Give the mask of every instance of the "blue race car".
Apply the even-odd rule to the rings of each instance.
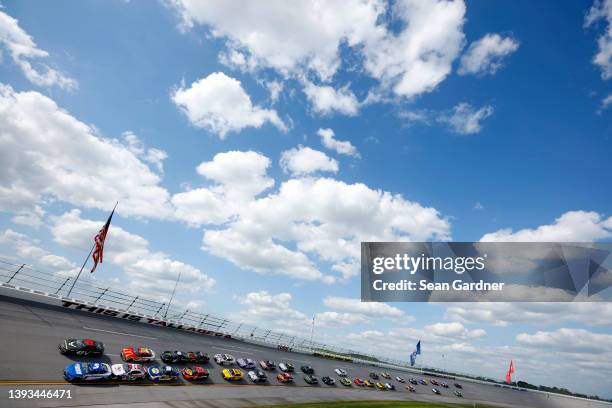
[[[164,382],[169,381],[174,381],[178,380],[179,376],[179,371],[171,366],[166,365],[164,366],[155,365],[151,365],[146,368],[147,376],[150,380],[155,382],[162,381]]]
[[[109,364],[98,362],[82,362],[69,365],[63,370],[64,378],[68,381],[94,381],[107,380],[112,377],[112,371]]]

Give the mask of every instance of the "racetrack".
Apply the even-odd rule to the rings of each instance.
[[[297,353],[286,352],[233,340],[207,336],[137,323],[0,296],[0,323],[3,331],[0,340],[1,357],[0,386],[2,390],[2,406],[16,407],[35,406],[55,407],[102,406],[114,404],[148,407],[205,407],[212,406],[227,407],[290,402],[308,402],[338,400],[414,400],[470,403],[517,407],[611,407],[607,404],[525,391],[520,391],[462,381],[464,398],[460,399],[451,394],[455,389],[446,389],[440,388],[442,396],[433,395],[430,386],[416,385],[416,393],[408,393],[401,384],[393,381],[398,391],[383,391],[338,385],[333,388],[325,385],[311,386],[305,383],[299,370],[299,365],[308,364],[313,366],[318,377],[327,375],[337,378],[333,371],[335,367],[347,370],[349,377],[367,378],[369,371],[384,371],[377,367],[335,361]],[[220,367],[213,363],[206,365],[211,372],[210,379],[201,384],[192,384],[182,381],[177,385],[153,384],[98,384],[76,385],[65,383],[62,377],[62,370],[72,360],[58,353],[57,344],[67,337],[82,338],[93,338],[105,343],[106,355],[101,360],[114,363],[120,361],[119,353],[122,347],[129,345],[141,345],[153,348],[158,355],[164,350],[200,350],[212,355],[216,353],[231,353],[237,358],[270,359],[276,362],[289,361],[296,365],[295,385],[277,385],[275,374],[269,373],[270,385],[253,385],[245,381],[230,385],[221,378]],[[8,398],[8,389],[70,389],[72,399],[52,399],[20,400]],[[401,371],[388,369],[393,377],[399,375],[407,379],[412,375]]]

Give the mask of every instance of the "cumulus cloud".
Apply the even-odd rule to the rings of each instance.
[[[612,217],[606,218],[602,215],[595,212],[579,211],[570,211],[565,213],[555,220],[552,224],[540,226],[534,229],[523,229],[515,232],[511,229],[501,229],[492,233],[485,234],[480,240],[484,242],[589,242],[608,238],[612,236]]]
[[[206,130],[217,135],[223,140],[229,132],[238,132],[247,127],[253,127],[258,128],[268,122],[272,124],[283,132],[287,131],[287,126],[279,117],[276,111],[272,109],[266,109],[253,104],[250,97],[244,90],[240,81],[230,77],[221,72],[216,72],[192,83],[189,87],[181,86],[171,96],[173,101],[186,115],[192,125]]]
[[[599,37],[597,42],[598,46],[598,51],[593,58],[593,63],[601,69],[601,77],[606,80],[612,77],[612,0],[596,0],[587,14],[585,18],[585,26],[588,27],[600,21],[605,22],[605,30]]]
[[[141,236],[129,232],[116,225],[111,225],[105,245],[104,261],[121,267],[127,280],[126,285],[133,292],[157,297],[167,301],[170,296],[170,292],[180,272],[181,276],[179,288],[192,294],[196,294],[202,291],[211,291],[215,285],[215,279],[209,276],[193,266],[174,259],[162,252],[154,251],[149,248],[149,242]],[[61,215],[51,217],[52,224],[51,229],[54,241],[63,246],[87,250],[92,238],[104,223],[104,220],[93,220],[82,218],[79,210],[75,209]]]
[[[519,42],[510,36],[504,37],[496,33],[488,33],[480,39],[472,43],[461,58],[458,72],[460,75],[473,74],[494,74],[498,69],[502,67],[504,58],[517,51],[519,47]]]
[[[332,129],[328,128],[318,128],[317,134],[321,137],[321,141],[324,146],[329,149],[335,151],[339,154],[346,155],[353,157],[361,157],[355,146],[348,141],[342,141],[335,138],[335,133]]]
[[[353,92],[347,86],[339,89],[335,89],[330,86],[318,86],[308,82],[304,87],[304,91],[315,112],[319,114],[326,115],[337,113],[353,116],[358,113],[359,103]]]
[[[226,50],[219,56],[224,63],[246,70],[272,68],[284,76],[306,77],[311,73],[324,82],[330,81],[342,65],[340,47],[345,46],[358,56],[365,72],[397,95],[411,97],[433,90],[450,73],[452,63],[457,57],[464,43],[463,25],[465,17],[465,3],[461,0],[431,0],[425,1],[401,0],[390,6],[384,2],[354,0],[339,2],[292,1],[290,5],[282,1],[271,1],[256,5],[246,1],[231,1],[195,2],[187,0],[173,0],[171,3],[180,15],[183,29],[189,29],[197,25],[205,25],[213,37],[225,40]],[[345,94],[342,113],[353,112],[357,107],[351,97]],[[324,88],[331,95],[330,89]]]
[[[249,323],[250,324],[265,324],[267,328],[279,329],[283,331],[290,329],[297,329],[302,328],[311,322],[309,318],[303,313],[291,307],[292,294],[285,292],[274,294],[264,290],[257,292],[251,292],[245,295],[238,296],[234,296],[234,300],[247,307],[243,310],[230,316],[232,319]]]
[[[349,312],[364,315],[369,317],[397,319],[399,318],[411,320],[414,318],[407,315],[399,308],[380,302],[362,302],[357,298],[331,297],[327,297],[323,300],[323,304],[331,309],[342,312]]]
[[[524,333],[519,333],[516,337],[517,342],[539,348],[543,348],[547,350],[567,351],[575,351],[581,353],[608,353],[612,354],[612,334],[604,334],[592,332],[584,329],[566,328],[561,328],[554,331],[538,331],[534,334]]]
[[[482,129],[482,122],[487,118],[493,114],[493,109],[491,106],[487,105],[479,109],[475,109],[469,103],[460,103],[454,107],[450,113],[446,113],[438,117],[439,122],[447,124],[453,132],[464,135],[479,133]]]
[[[321,172],[329,172],[334,173],[338,172],[338,161],[329,157],[324,153],[307,147],[299,146],[282,152],[280,160],[280,165],[284,172],[297,176],[301,176]]]
[[[39,86],[56,86],[69,91],[73,91],[77,89],[78,85],[77,81],[54,69],[39,61],[49,56],[47,51],[38,48],[31,36],[20,27],[17,20],[0,10],[0,44],[8,50],[14,63],[19,66],[23,73],[30,82]]]
[[[0,85],[0,161],[3,167],[0,177],[0,210],[37,213],[36,207],[43,197],[49,197],[78,206],[108,210],[119,200],[120,204],[117,210],[119,214],[158,218],[167,218],[172,214],[168,192],[160,186],[161,176],[150,169],[146,162],[161,163],[163,154],[158,150],[147,159],[133,148],[114,139],[106,139],[98,135],[95,129],[78,120],[62,109],[51,99],[37,92],[16,92],[10,86]],[[151,148],[145,155],[151,154]]]

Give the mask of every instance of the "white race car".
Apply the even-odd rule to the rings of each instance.
[[[335,370],[334,370],[337,375],[343,377],[347,376],[347,372],[343,369],[336,368]]]
[[[222,365],[230,365],[234,364],[235,360],[233,356],[229,354],[218,354],[214,355],[214,360],[217,364]]]
[[[395,377],[396,381],[397,381],[401,383],[405,383],[405,379],[404,379],[401,377],[397,376]]]
[[[130,381],[139,380],[144,379],[146,375],[143,366],[139,364],[133,364],[129,363],[127,364],[113,364],[111,367],[112,374],[112,378],[121,380]]]

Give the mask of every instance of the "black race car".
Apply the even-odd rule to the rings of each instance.
[[[198,351],[193,352],[191,351],[187,352],[177,351],[164,351],[161,355],[162,361],[166,363],[200,363],[205,364],[209,362],[209,356],[205,353]]]
[[[378,374],[374,372],[370,372],[369,375],[370,378],[374,380],[378,380],[379,379],[379,375]]]
[[[314,370],[311,366],[307,365],[302,365],[301,367],[301,371],[306,374],[314,374]]]
[[[61,354],[69,355],[88,356],[101,356],[104,352],[104,347],[103,343],[89,339],[67,339],[58,345],[58,348]]]
[[[335,380],[332,378],[327,376],[323,376],[321,380],[327,385],[335,385]]]
[[[309,384],[313,385],[314,384],[318,384],[318,380],[317,377],[311,374],[306,374],[304,377],[304,381]]]
[[[457,383],[454,383],[454,386],[457,388],[461,389],[463,388],[461,384]]]

